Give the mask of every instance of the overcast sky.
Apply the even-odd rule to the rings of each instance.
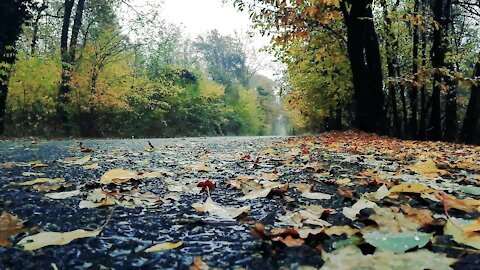
[[[171,23],[182,26],[184,35],[192,39],[211,30],[216,29],[223,35],[233,35],[237,33],[243,36],[249,31],[253,33],[257,33],[257,31],[251,29],[251,22],[248,13],[238,11],[230,1],[223,5],[222,0],[157,0],[162,2],[161,7],[162,18]],[[258,33],[252,39],[252,44],[255,48],[259,49],[269,44],[269,37],[261,37]],[[274,78],[274,71],[270,68],[266,67],[258,72],[271,78]],[[145,0],[134,0],[135,4],[140,6],[145,3]]]
[[[163,17],[168,21],[177,24],[183,24],[187,33],[193,36],[199,35],[216,28],[221,34],[232,34],[236,31],[242,33],[248,31],[251,24],[247,13],[242,13],[237,10],[236,9],[231,2],[222,5],[222,0],[164,0],[164,4],[162,5]]]

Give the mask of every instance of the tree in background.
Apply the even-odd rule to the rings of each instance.
[[[17,53],[16,47],[16,43],[22,31],[21,25],[29,18],[29,9],[33,8],[34,4],[34,1],[22,0],[5,0],[0,2],[0,17],[2,21],[0,24],[0,135],[4,135],[4,126],[8,92],[8,85],[12,67],[15,62]]]

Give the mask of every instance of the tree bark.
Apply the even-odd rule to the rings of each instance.
[[[418,121],[417,123],[418,100],[418,90],[417,86],[418,78],[418,57],[419,47],[418,49],[419,43],[419,32],[418,25],[415,24],[414,27],[413,37],[412,70],[413,79],[414,83],[413,83],[409,93],[411,113],[409,121],[409,132],[410,138],[418,138],[417,130]],[[419,0],[414,0],[414,15],[417,15],[418,13]]]
[[[62,126],[63,131],[68,133],[68,128],[66,127],[68,120],[68,116],[65,108],[69,100],[68,95],[70,91],[69,83],[71,78],[71,71],[68,47],[68,37],[70,25],[72,9],[74,4],[74,0],[65,0],[64,5],[64,11],[62,27],[60,47],[62,67],[61,79],[61,83],[58,96],[57,107],[57,114],[60,122]]]
[[[351,65],[353,80],[355,106],[356,104],[354,126],[362,130],[369,132],[385,133],[385,126],[383,106],[384,105],[383,82],[383,77],[382,73],[378,39],[375,32],[372,11],[373,0],[344,0],[341,5],[347,32],[348,41],[347,44],[349,58]]]
[[[433,42],[431,50],[431,57],[432,65],[435,70],[433,78],[433,89],[431,99],[431,104],[430,127],[428,130],[430,140],[440,140],[444,137],[442,136],[441,117],[441,91],[446,79],[439,70],[445,66],[446,47],[444,43],[445,31],[444,12],[444,0],[433,0],[432,7],[434,20],[440,25],[434,27],[433,36]]]
[[[460,141],[469,144],[480,144],[480,140],[478,132],[478,128],[480,116],[480,60],[475,64],[474,74],[473,74],[476,79],[476,85],[472,86],[468,105],[460,136]]]
[[[445,80],[448,88],[445,97],[445,126],[444,139],[451,142],[455,141],[457,136],[458,128],[457,103],[457,80],[452,80],[450,76],[445,76]],[[451,0],[447,0],[444,9],[444,13],[445,35],[444,39],[446,39],[450,31],[453,31],[453,22],[451,9],[452,7]],[[446,50],[451,51],[450,42],[444,40]],[[455,70],[451,64],[450,64],[446,64],[449,71]]]
[[[427,122],[426,124],[427,118],[426,93],[426,86],[425,82],[424,82],[420,91],[420,118],[418,134],[418,139],[423,140],[425,140]],[[424,31],[422,34],[422,45],[421,49],[422,53],[422,67],[426,67],[426,46],[427,42],[426,38],[426,34]]]
[[[386,54],[387,66],[388,74],[389,78],[396,78],[397,76],[396,68],[397,62],[395,56],[396,49],[398,46],[398,42],[393,31],[392,26],[392,22],[388,14],[387,5],[385,0],[381,0],[384,22],[385,20],[386,36],[386,48],[387,52]],[[398,113],[397,100],[396,94],[397,90],[395,82],[388,82],[388,93],[389,103],[391,108],[391,112],[393,123],[393,135],[397,137],[402,137],[401,125]],[[398,2],[395,6],[395,10],[397,8]]]
[[[8,22],[0,27],[0,104],[0,135],[5,134],[5,127],[6,105],[8,93],[8,84],[11,72],[11,69],[16,59],[16,52],[15,45],[22,30],[21,26],[28,16],[27,9],[27,1],[22,1],[2,0],[0,3],[0,16],[4,22]]]

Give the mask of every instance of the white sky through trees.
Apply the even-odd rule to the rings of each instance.
[[[168,22],[180,26],[183,30],[184,36],[194,39],[198,36],[206,33],[211,30],[217,29],[222,35],[233,35],[238,34],[243,37],[249,32],[255,34],[251,39],[252,44],[248,44],[259,50],[261,48],[269,44],[269,38],[260,36],[257,31],[251,28],[252,23],[247,12],[241,12],[236,9],[231,2],[223,3],[223,0],[158,0],[161,8],[161,17]],[[259,71],[260,74],[273,78],[275,72],[272,67],[273,57],[268,56],[264,59],[265,64]],[[133,0],[134,5],[140,5],[145,4],[145,0]],[[264,56],[259,58],[265,58]]]

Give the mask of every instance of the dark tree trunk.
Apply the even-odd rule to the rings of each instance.
[[[404,85],[400,84],[399,86],[400,90],[400,95],[402,107],[403,128],[403,135],[406,136],[407,136],[408,132],[408,114],[406,98],[406,93]],[[400,76],[400,72],[398,68],[396,69],[397,75],[399,78]]]
[[[355,118],[354,123],[355,127],[368,132],[376,132],[381,134],[385,134],[385,125],[383,107],[384,103],[383,84],[378,38],[375,32],[372,11],[372,0],[346,0],[342,2],[342,10],[347,31],[348,42],[347,43],[349,59],[351,64],[354,88],[355,112]]]
[[[445,80],[448,88],[445,97],[445,130],[444,139],[451,142],[455,141],[457,136],[458,128],[457,103],[457,80],[452,80],[449,76],[445,76]],[[451,11],[451,0],[447,0],[444,8],[445,38],[449,35],[450,31],[453,31],[453,21]],[[450,51],[450,42],[446,42],[445,47]],[[447,64],[447,66],[450,71],[454,69],[451,64]]]
[[[427,117],[426,96],[426,84],[424,81],[421,89],[420,92],[420,118],[418,134],[418,139],[423,140],[425,139],[426,125]],[[422,34],[422,45],[421,49],[422,55],[422,67],[426,67],[426,46],[427,42],[426,38],[426,34],[424,31]],[[424,5],[422,5],[422,13],[424,13]]]
[[[68,95],[70,91],[70,87],[69,85],[71,77],[71,66],[68,48],[68,37],[70,25],[71,15],[74,3],[74,0],[65,0],[64,5],[64,11],[60,46],[62,67],[61,80],[57,104],[57,114],[60,122],[62,126],[63,131],[68,133],[67,123],[68,121],[68,116],[65,108],[69,100]]]
[[[40,21],[43,16],[42,13],[48,7],[44,2],[43,5],[39,7],[36,11],[35,19],[33,25],[33,30],[31,46],[31,55],[33,55],[36,53],[36,49],[38,41],[38,35],[39,25]]]
[[[0,24],[0,101],[0,135],[4,135],[5,129],[6,104],[8,93],[8,84],[12,66],[15,62],[16,56],[15,44],[22,30],[21,27],[23,23],[28,17],[27,6],[30,1],[0,0],[0,17],[3,21],[9,23]]]
[[[442,89],[446,87],[448,92],[449,84],[447,77],[442,73],[440,69],[445,68],[445,58],[448,47],[445,37],[447,36],[450,14],[447,14],[451,9],[446,7],[451,4],[451,0],[434,0],[431,4],[434,19],[439,25],[439,27],[435,27],[433,33],[433,42],[431,50],[431,57],[432,65],[435,70],[435,73],[433,77],[433,90],[431,100],[431,105],[430,128],[428,129],[429,135],[429,139],[434,140],[440,140],[444,137],[442,136],[441,115],[441,95]]]
[[[418,121],[417,123],[418,101],[418,89],[417,85],[418,79],[418,55],[419,47],[418,49],[419,43],[419,30],[418,25],[414,25],[413,40],[413,46],[412,69],[412,73],[414,82],[411,88],[409,93],[410,101],[411,113],[409,121],[409,132],[410,138],[418,138],[417,129]],[[418,15],[419,0],[415,0],[414,5],[414,15]]]
[[[96,92],[96,90],[99,74],[100,76],[100,67],[96,67],[94,66],[91,71],[90,90],[89,110],[86,118],[86,122],[87,124],[85,128],[82,133],[82,136],[95,137],[99,136],[97,125],[97,111],[95,107],[94,96]]]
[[[398,42],[393,31],[392,26],[392,22],[390,18],[388,13],[386,1],[382,0],[381,2],[386,31],[387,35],[385,39],[386,41],[386,46],[387,54],[386,52],[388,74],[389,78],[396,78],[397,76],[396,68],[397,62],[395,57],[396,49],[398,46]],[[402,137],[401,125],[398,113],[397,101],[396,92],[397,91],[395,82],[388,82],[388,96],[389,100],[388,102],[390,106],[393,123],[393,130],[392,134],[398,137]],[[397,5],[395,5],[394,12],[397,6]]]
[[[480,60],[475,64],[474,74],[474,78],[476,78],[476,85],[473,85],[471,89],[470,97],[468,106],[463,124],[460,136],[460,141],[469,144],[479,144],[480,140],[478,132],[478,128],[480,116]]]

